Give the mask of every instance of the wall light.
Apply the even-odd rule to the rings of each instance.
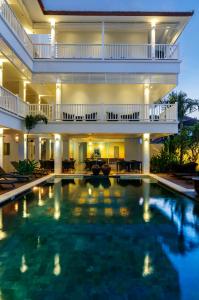
[[[15,142],[18,143],[19,143],[19,135],[15,135]]]
[[[54,27],[56,22],[55,23],[55,19],[51,18],[53,19],[50,19],[50,23],[52,27]]]

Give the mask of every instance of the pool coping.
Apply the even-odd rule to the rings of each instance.
[[[199,201],[199,197],[197,195],[195,191],[195,189],[189,189],[182,186],[178,184],[172,182],[155,174],[151,173],[150,172],[149,176],[154,179],[166,186],[176,191],[181,194],[185,195],[185,196],[190,198],[195,201]]]
[[[19,195],[36,186],[48,180],[56,177],[57,178],[66,178],[70,179],[77,178],[83,179],[86,175],[87,174],[83,174],[79,173],[81,174],[52,174],[42,177],[19,187],[1,195],[0,196],[0,205],[9,200],[13,200],[15,198]],[[144,177],[148,176],[156,180],[166,186],[181,194],[182,194],[190,198],[195,201],[199,201],[199,198],[196,193],[194,189],[188,189],[170,181],[152,173],[144,174],[140,174],[134,173],[136,174],[112,174],[111,177],[118,176],[122,179],[129,179],[139,177]]]
[[[9,200],[13,200],[15,198],[19,195],[23,193],[37,185],[41,184],[41,183],[53,178],[54,178],[55,175],[54,174],[50,174],[50,175],[45,176],[30,182],[19,187],[3,194],[1,195],[0,196],[0,205]]]

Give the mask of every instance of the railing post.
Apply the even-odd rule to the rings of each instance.
[[[101,55],[103,56],[101,57],[103,61],[105,57],[105,44],[104,46],[105,40],[105,24],[106,23],[102,22],[102,46],[101,44],[102,53]]]
[[[16,95],[16,114],[19,116],[20,115],[19,110],[19,97],[20,96]]]
[[[156,24],[154,21],[151,25],[151,58],[154,59],[156,58]]]

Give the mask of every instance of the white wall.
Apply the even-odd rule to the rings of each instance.
[[[125,160],[134,160],[141,161],[142,159],[142,153],[141,148],[142,150],[142,145],[138,143],[138,138],[134,138],[130,139],[125,139]]]
[[[15,135],[7,135],[5,131],[4,138],[4,143],[10,143],[10,155],[6,156],[4,154],[3,160],[4,158],[4,168],[7,172],[12,171],[13,171],[13,168],[10,162],[18,160],[18,143],[15,142]]]
[[[118,103],[125,104],[138,103],[143,103],[143,85],[130,85],[122,84],[124,85],[116,84],[108,84],[110,85],[102,84],[89,84],[91,85],[85,84],[62,84],[62,103],[78,104],[82,104],[93,103],[91,104],[100,103],[105,103],[114,104]]]
[[[81,43],[88,43],[101,44],[102,40],[102,36],[101,32],[82,32],[76,31],[72,32],[66,31],[64,32],[57,32],[56,35],[56,41],[60,43],[76,44]],[[147,44],[148,42],[148,37],[147,33],[143,33],[123,32],[118,33],[116,32],[105,32],[105,43],[115,43],[122,44],[120,43],[135,44]]]

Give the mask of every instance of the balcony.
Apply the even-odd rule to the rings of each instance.
[[[28,104],[19,98],[19,97],[12,93],[8,90],[2,87],[0,87],[0,110],[16,116],[22,118],[24,118],[29,112],[29,108]]]
[[[29,104],[29,114],[35,115],[38,114],[43,114],[48,118],[49,122],[82,123],[99,123],[108,124],[112,122],[115,123],[122,123],[143,122],[164,122],[178,122],[177,111],[177,103],[175,104],[109,104],[63,104],[59,105],[53,104]]]
[[[23,120],[27,114],[44,114],[48,119],[49,125],[38,124],[35,133],[41,132],[44,133],[64,133],[68,132],[76,134],[77,133],[84,133],[86,134],[91,132],[96,133],[126,133],[130,134],[147,132],[152,133],[177,133],[178,129],[177,104],[147,104],[90,104],[62,104],[58,105],[54,104],[29,104],[24,102],[17,96],[13,94],[4,88],[0,88],[0,125],[4,127],[20,130],[24,130],[24,124]]]
[[[104,44],[106,45],[98,44],[63,44],[57,43],[53,46],[50,44],[33,44],[33,55],[35,59],[58,59],[81,60],[154,60],[179,60],[179,49],[178,45],[157,44],[154,46],[150,44],[140,45],[134,44]]]
[[[32,42],[30,38],[26,32],[16,16],[11,8],[8,4],[6,0],[0,0],[0,16],[12,31],[31,57],[33,56],[33,47]]]

